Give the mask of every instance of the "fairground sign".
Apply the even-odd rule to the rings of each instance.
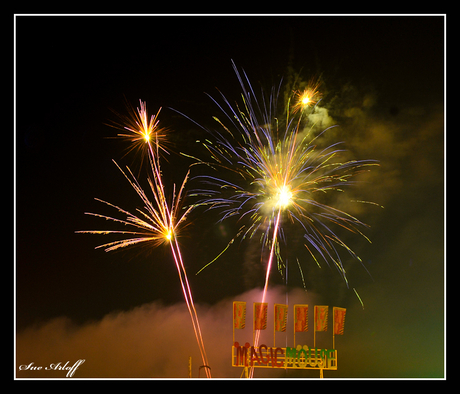
[[[308,369],[337,370],[337,350],[333,349],[326,349],[310,348],[306,345],[299,345],[295,348],[288,347],[284,348],[279,347],[275,348],[262,344],[258,347],[251,346],[247,341],[243,347],[238,342],[234,342],[232,349],[232,366],[237,367],[252,367],[294,369]]]
[[[258,345],[255,340],[255,333],[267,329],[267,320],[268,304],[255,302],[253,306],[253,319],[252,330],[254,347],[247,342],[243,346],[235,340],[235,330],[246,329],[246,302],[234,301],[233,306],[233,330],[232,367],[253,368],[313,369],[320,370],[320,378],[324,370],[337,370],[337,351],[335,347],[335,335],[343,335],[344,329],[346,308],[333,307],[332,349],[324,349],[316,348],[316,332],[323,332],[328,330],[328,318],[329,306],[315,305],[313,309],[314,318],[313,327],[314,334],[313,347],[305,345],[296,345],[295,337],[296,333],[308,331],[308,305],[294,304],[293,315],[294,319],[293,330],[294,347],[275,347],[275,332],[286,332],[288,311],[288,305],[280,304],[274,304],[273,347],[262,344]]]

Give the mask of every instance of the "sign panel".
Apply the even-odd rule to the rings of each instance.
[[[344,333],[344,329],[346,310],[345,308],[335,307],[333,307],[333,317],[334,331],[334,335],[343,335]]]
[[[294,305],[294,331],[297,332],[303,332],[308,331],[308,305],[303,305],[298,304]]]
[[[321,306],[315,305],[314,310],[314,323],[315,327],[314,328],[315,331],[327,331],[328,310],[328,306]]]
[[[254,305],[254,311],[253,315],[254,319],[254,330],[265,330],[267,326],[267,314],[268,304],[266,303],[255,302]]]
[[[243,329],[245,328],[246,308],[246,302],[240,302],[236,301],[234,302],[233,303],[233,325],[234,329]]]
[[[286,330],[287,323],[288,305],[280,304],[274,304],[274,313],[275,317],[274,322],[274,330],[280,332],[285,332]]]

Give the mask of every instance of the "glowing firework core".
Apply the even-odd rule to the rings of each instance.
[[[172,238],[172,234],[171,230],[168,230],[167,235],[166,233],[165,237],[169,242]]]
[[[306,95],[304,95],[301,100],[302,105],[308,105],[310,101],[310,97],[309,97]]]
[[[281,207],[279,208],[284,208],[288,206],[292,199],[293,195],[289,187],[285,185],[279,189],[277,196],[277,205]]]

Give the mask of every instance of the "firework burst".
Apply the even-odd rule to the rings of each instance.
[[[148,120],[145,102],[140,101],[140,108],[126,128],[131,134],[121,135],[140,147],[139,144],[146,146],[150,165],[151,175],[148,179],[149,193],[145,192],[128,167],[125,172],[115,163],[143,203],[143,208],[138,208],[134,214],[114,204],[99,199],[95,199],[118,211],[122,218],[94,213],[85,213],[97,217],[123,225],[127,229],[119,230],[95,230],[77,231],[77,233],[84,233],[104,235],[121,235],[122,239],[103,244],[96,248],[103,248],[107,252],[135,245],[147,245],[154,247],[164,244],[169,244],[178,273],[185,301],[190,314],[194,331],[204,365],[209,365],[205,349],[200,326],[190,286],[177,239],[178,233],[186,224],[186,219],[194,205],[182,210],[182,202],[185,192],[185,186],[188,179],[189,172],[177,192],[174,184],[172,193],[169,200],[166,196],[162,178],[158,153],[160,149],[164,150],[160,143],[163,136],[156,128],[158,124],[157,115]],[[211,377],[209,369],[205,369],[207,376]]]
[[[108,125],[122,131],[117,134],[116,138],[124,140],[128,143],[128,147],[126,155],[133,151],[137,152],[142,166],[143,158],[147,156],[147,150],[154,151],[157,158],[160,154],[169,154],[165,148],[168,144],[168,134],[170,130],[165,127],[160,127],[158,118],[162,108],[160,107],[155,115],[148,116],[147,106],[146,102],[139,100],[139,107],[135,108],[127,102],[126,105],[129,115],[127,116],[113,111],[119,119],[119,121],[113,121]]]
[[[377,163],[372,160],[341,160],[341,142],[320,148],[328,128],[317,135],[313,135],[313,127],[308,128],[308,108],[316,104],[320,96],[317,85],[309,87],[302,92],[296,92],[293,96],[294,105],[285,107],[279,118],[277,104],[280,88],[273,87],[268,97],[264,92],[258,97],[244,72],[240,73],[234,64],[235,71],[242,90],[242,103],[233,105],[221,94],[222,104],[211,97],[223,113],[223,120],[214,117],[220,127],[210,132],[214,141],[206,140],[203,144],[213,159],[204,163],[220,172],[227,170],[229,175],[225,178],[209,175],[198,176],[204,187],[195,191],[194,195],[200,198],[198,204],[220,212],[221,220],[236,216],[241,226],[237,236],[231,240],[226,249],[233,243],[236,237],[253,237],[257,233],[261,233],[262,246],[270,249],[266,271],[262,302],[265,300],[272,264],[276,254],[279,271],[283,274],[278,241],[283,237],[285,224],[295,223],[304,234],[304,245],[316,263],[320,258],[336,267],[348,285],[347,275],[338,250],[343,249],[355,259],[360,260],[350,247],[338,237],[337,230],[346,230],[366,237],[360,229],[367,226],[355,217],[328,204],[328,197],[333,193],[342,192],[343,188],[354,183],[353,177]],[[256,332],[255,345],[257,346],[260,332]]]
[[[313,80],[312,79],[305,89],[296,91],[294,94],[294,103],[292,107],[292,111],[293,113],[304,110],[315,105],[319,102],[321,98],[321,94],[319,90],[320,83]],[[289,112],[289,106],[288,109]]]
[[[147,194],[141,187],[129,168],[127,166],[125,173],[114,160],[114,162],[140,198],[144,204],[143,209],[138,208],[134,214],[106,201],[96,198],[96,200],[109,206],[115,209],[125,217],[124,219],[117,218],[100,214],[87,212],[86,214],[122,224],[128,228],[127,230],[96,230],[78,231],[78,233],[85,233],[105,235],[110,234],[116,234],[126,236],[121,239],[97,246],[96,248],[103,248],[107,252],[138,244],[149,244],[154,247],[175,241],[180,228],[184,224],[188,214],[193,208],[193,206],[188,207],[185,211],[181,212],[181,207],[184,188],[188,178],[188,172],[176,196],[175,184],[170,204],[166,199],[163,190],[162,184],[154,172],[153,181],[150,177],[148,181],[153,199],[150,199]]]
[[[214,138],[214,142],[207,140],[204,145],[211,155],[212,161],[205,163],[219,170],[228,170],[230,174],[237,174],[235,181],[229,182],[227,178],[208,175],[197,176],[205,187],[194,192],[195,196],[201,197],[199,204],[207,206],[209,210],[218,209],[222,220],[234,216],[244,225],[239,233],[245,238],[261,232],[264,246],[275,247],[284,223],[295,223],[304,231],[305,246],[315,261],[321,258],[335,266],[346,281],[346,274],[338,249],[343,248],[355,258],[360,259],[336,234],[336,227],[364,236],[360,229],[367,226],[355,217],[326,203],[328,196],[332,193],[342,192],[344,188],[354,183],[353,177],[377,163],[372,160],[355,160],[341,161],[341,143],[335,143],[324,148],[318,148],[327,129],[315,136],[305,126],[308,121],[308,113],[293,108],[284,120],[277,118],[277,101],[279,90],[273,88],[268,98],[262,93],[261,100],[256,96],[246,74],[241,75],[234,67],[242,89],[243,105],[232,106],[222,94],[225,107],[213,99],[227,118],[227,122],[214,118],[220,124],[220,130],[209,131]]]

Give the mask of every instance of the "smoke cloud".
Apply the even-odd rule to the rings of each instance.
[[[197,378],[202,364],[186,305],[182,303],[165,307],[156,301],[128,311],[110,313],[101,320],[79,325],[64,317],[53,319],[41,325],[30,327],[18,333],[16,339],[16,369],[18,378],[65,378],[67,371],[44,369],[59,362],[63,365],[68,361],[70,366],[79,360],[85,360],[75,372],[73,378],[187,378],[189,357],[192,357],[192,377]],[[261,289],[254,289],[234,298],[224,300],[213,306],[196,305],[212,375],[217,378],[239,378],[243,369],[231,367],[232,325],[232,302],[238,300],[247,302],[246,330],[236,330],[235,340],[252,343],[251,321],[252,317],[252,303],[261,300]],[[289,303],[312,303],[314,296],[298,289],[286,295],[282,288],[275,288],[268,292],[267,300],[269,304],[268,327],[273,325],[272,307],[274,302],[285,303],[287,296]],[[268,329],[261,335],[261,342],[265,341],[271,345],[273,341],[273,331]],[[19,370],[20,366],[32,363],[36,366],[43,366],[41,370]],[[285,346],[285,333],[279,333],[277,338],[280,342],[277,346]],[[270,373],[256,373],[256,375],[275,376],[281,372],[274,371]],[[205,377],[204,370],[201,370],[201,377]]]
[[[382,102],[374,91],[357,87],[347,83],[333,96],[325,104],[321,101],[309,117],[310,123],[315,125],[315,130],[319,131],[333,125],[337,126],[327,130],[316,143],[323,147],[342,140],[341,148],[345,148],[345,159],[360,160],[368,159],[377,160],[380,166],[371,168],[369,172],[359,175],[357,187],[347,188],[347,200],[352,201],[359,200],[372,201],[384,206],[400,194],[403,189],[422,184],[428,186],[429,181],[438,186],[443,178],[442,166],[444,154],[442,141],[444,134],[444,108],[442,103],[430,106],[400,105]],[[363,211],[370,211],[364,206],[355,203],[337,207],[353,214],[359,214]],[[345,202],[343,197],[338,203]]]
[[[66,370],[45,370],[48,366],[57,364],[73,366],[78,360],[84,360],[74,372],[73,378],[187,378],[189,357],[192,362],[192,378],[205,377],[204,370],[198,370],[202,364],[187,309],[183,303],[167,306],[154,302],[127,311],[110,313],[100,320],[79,325],[64,317],[53,319],[41,325],[30,327],[18,333],[16,337],[16,378],[66,378]],[[442,336],[426,334],[442,331],[442,322],[437,315],[441,312],[435,304],[423,310],[414,302],[396,314],[391,301],[384,310],[374,308],[383,294],[363,290],[367,310],[362,309],[358,302],[347,308],[344,336],[336,336],[335,346],[338,351],[338,371],[324,371],[325,378],[348,377],[415,377],[442,376]],[[197,305],[197,310],[213,378],[240,378],[244,369],[231,366],[232,326],[232,301],[247,301],[246,328],[242,330],[235,330],[235,340],[242,344],[246,342],[252,343],[252,303],[261,300],[262,290],[257,288],[213,305]],[[275,338],[277,347],[293,346],[293,304],[309,304],[309,332],[296,334],[295,343],[313,345],[313,306],[322,302],[318,295],[296,288],[287,293],[283,287],[269,289],[267,296],[268,308],[267,330],[261,332],[260,343],[273,347],[273,303],[289,304],[289,309],[286,333],[277,332]],[[255,370],[255,378],[319,378],[319,370],[291,370],[263,368]],[[332,307],[341,305],[329,305],[329,331],[316,334],[316,347],[332,349]],[[42,366],[41,370],[19,370],[32,362],[34,366]],[[407,310],[417,311],[417,318],[408,320]]]

